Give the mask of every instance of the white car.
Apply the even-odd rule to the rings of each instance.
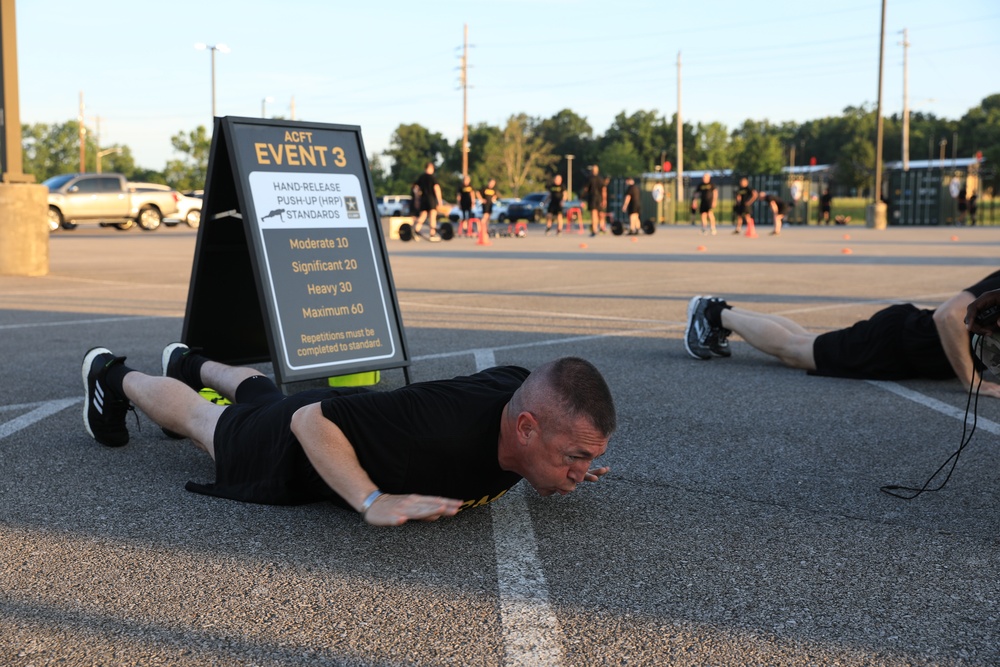
[[[377,197],[377,210],[379,215],[385,217],[411,215],[411,207],[412,197],[408,195],[387,195],[385,196]]]
[[[194,191],[182,194],[177,202],[178,210],[177,214],[173,214],[164,222],[169,226],[174,226],[180,221],[185,222],[191,229],[197,229],[200,225],[201,211],[203,202],[202,195],[202,191]]]

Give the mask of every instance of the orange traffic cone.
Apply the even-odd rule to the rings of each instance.
[[[753,219],[751,216],[747,216],[747,230],[745,236],[749,238],[756,238],[758,235],[755,230],[755,224]]]

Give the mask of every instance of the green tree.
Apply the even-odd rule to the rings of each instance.
[[[574,183],[585,183],[586,166],[597,161],[599,147],[595,139],[593,129],[585,118],[568,109],[563,109],[550,118],[539,120],[534,129],[535,135],[552,145],[552,152],[559,160],[553,167],[560,173],[565,174],[568,166],[567,155],[573,155]]]
[[[484,163],[485,148],[490,138],[498,138],[502,136],[502,129],[485,123],[479,123],[469,127],[468,132],[469,149],[468,160],[468,171],[474,187],[479,188],[484,187],[491,175],[487,173]],[[440,170],[441,174],[446,174],[445,178],[449,178],[449,192],[454,192],[457,196],[457,188],[460,183],[462,166],[461,137],[449,149]],[[444,192],[445,185],[442,181],[443,195],[450,199]]]
[[[187,133],[182,131],[171,137],[171,144],[175,152],[180,153],[182,157],[167,162],[164,173],[166,182],[176,189],[182,191],[203,189],[207,175],[208,160],[211,146],[211,141],[204,125],[200,125],[194,130]]]
[[[995,188],[1000,185],[1000,172],[996,169],[1000,162],[1000,94],[994,94],[983,99],[980,105],[969,110],[957,123],[957,130],[961,144],[967,148],[961,152],[968,156],[973,156],[981,150],[984,158],[993,168],[987,172],[988,184]]]
[[[836,162],[836,177],[839,184],[849,187],[857,188],[860,192],[873,185],[875,162],[875,149],[873,141],[860,136],[854,138],[844,145]]]
[[[732,167],[732,162],[729,133],[725,125],[718,122],[698,123],[695,132],[695,141],[694,160],[689,163],[691,169],[723,169]]]
[[[784,155],[781,142],[774,129],[768,121],[755,121],[748,118],[732,135],[733,167],[736,174],[779,174],[784,164]]]
[[[433,132],[418,124],[402,124],[394,131],[390,141],[390,146],[383,154],[392,161],[389,182],[396,194],[410,193],[410,187],[423,171],[428,161],[440,164],[442,156],[447,156],[451,148],[447,140],[439,133]],[[454,184],[448,183],[450,179],[439,173],[443,193],[447,184],[454,191]]]
[[[648,168],[645,160],[641,157],[628,139],[621,138],[605,146],[598,155],[598,162],[602,174],[612,178],[638,175]]]
[[[501,191],[517,196],[530,190],[540,189],[546,179],[546,172],[558,159],[552,152],[552,145],[531,133],[531,119],[524,114],[519,114],[510,117],[507,122],[502,137],[490,137],[485,148],[484,162],[488,173],[495,174]]]
[[[661,155],[671,145],[676,145],[676,132],[670,128],[677,126],[658,116],[656,110],[647,111],[639,110],[628,116],[623,112],[618,114],[599,142],[602,148],[626,139],[634,147],[636,152],[643,162],[644,170],[651,171]],[[685,136],[685,150],[690,149]]]
[[[75,119],[61,124],[42,124],[22,125],[23,169],[25,173],[34,175],[38,183],[58,174],[80,172],[79,147],[79,124]],[[85,134],[85,171],[93,170],[96,163],[96,145],[91,132]]]

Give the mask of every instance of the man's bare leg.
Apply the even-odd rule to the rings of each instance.
[[[721,310],[722,325],[740,336],[753,347],[765,353],[776,357],[784,364],[793,368],[812,370],[816,369],[813,347],[817,334],[811,333],[795,322],[784,317],[735,308]]]
[[[136,371],[125,374],[122,385],[128,399],[161,427],[190,438],[199,447],[215,459],[213,439],[216,425],[221,414],[227,408],[205,400],[196,392],[182,382],[168,377],[152,376]]]
[[[201,378],[203,386],[211,388],[223,396],[234,402],[236,390],[241,383],[248,378],[264,374],[254,369],[246,367],[235,367],[212,361],[206,361],[201,368]]]

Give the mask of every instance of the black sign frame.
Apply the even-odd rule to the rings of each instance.
[[[359,126],[236,117],[216,118],[181,341],[214,360],[234,365],[271,361],[278,385],[368,371],[402,368],[409,384],[409,352]]]

